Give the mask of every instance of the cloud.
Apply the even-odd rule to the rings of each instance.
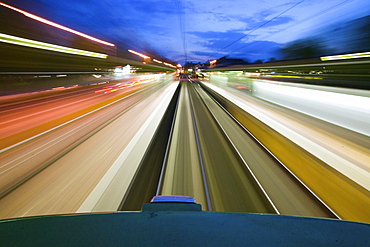
[[[251,20],[247,21],[248,23],[248,27],[253,30],[254,29],[256,29],[260,27],[265,29],[270,27],[274,27],[286,24],[292,23],[294,20],[292,17],[288,16],[281,16],[273,19],[256,21]]]
[[[279,51],[281,44],[273,42],[267,41],[257,41],[249,44],[240,46],[232,52],[223,52],[217,55],[219,56],[214,56],[214,51],[208,50],[196,50],[192,52],[193,57],[193,61],[204,61],[212,59],[219,58],[225,56],[232,58],[241,58],[249,62],[253,62],[260,59],[266,61],[273,57],[275,58],[279,58]]]

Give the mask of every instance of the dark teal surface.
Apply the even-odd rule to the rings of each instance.
[[[59,216],[32,217],[6,220],[0,221],[0,246],[370,246],[370,224],[336,220],[273,215],[265,215],[241,213],[216,213],[200,211],[200,204],[194,204],[192,209],[188,208],[183,211],[163,211],[171,208],[171,203],[164,208],[163,204],[158,203],[145,206],[143,212],[121,212],[105,214],[86,214]],[[173,210],[179,210],[182,206],[176,203]]]

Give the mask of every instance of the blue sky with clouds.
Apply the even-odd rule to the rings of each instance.
[[[325,26],[331,26],[365,16],[370,14],[370,0],[293,0],[289,1],[275,0],[168,0],[41,0],[13,0],[3,2],[16,2],[18,7],[24,6],[23,9],[55,22],[115,43],[124,42],[134,49],[143,52],[153,49],[164,56],[176,62],[184,63],[186,58],[190,61],[204,61],[225,56],[242,58],[251,61],[279,56],[277,50],[283,45],[298,39],[316,35],[330,35],[325,33]]]

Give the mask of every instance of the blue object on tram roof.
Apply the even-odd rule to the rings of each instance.
[[[153,203],[159,203],[157,202],[164,203],[196,203],[194,198],[190,196],[176,196],[172,195],[168,196],[166,195],[162,195],[164,196],[156,196],[150,201]]]

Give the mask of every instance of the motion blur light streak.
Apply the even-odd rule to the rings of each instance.
[[[370,111],[370,98],[362,96],[354,95],[347,93],[331,92],[325,91],[321,88],[316,86],[308,86],[304,88],[300,88],[293,84],[270,81],[267,83],[261,80],[255,80],[253,83],[253,87],[255,91],[254,96],[295,110],[314,117],[368,136],[370,136],[368,125],[370,118],[368,114]],[[344,118],[340,117],[342,116],[347,116]]]
[[[66,47],[61,46],[33,40],[22,38],[4,34],[0,34],[0,42],[8,43],[23,46],[52,51],[71,54],[78,55],[100,58],[106,59],[108,55],[100,53],[93,52],[77,49]]]
[[[128,50],[131,54],[132,53],[141,57],[145,59],[150,59],[150,57],[143,54],[130,49]]]
[[[335,60],[349,59],[362,58],[370,57],[370,52],[365,52],[363,53],[359,53],[347,54],[331,56],[320,57],[320,58],[322,61]]]
[[[315,77],[309,76],[311,77],[305,76],[296,76],[280,75],[264,75],[267,77],[273,77],[288,78],[296,78],[311,79],[320,80],[324,78],[321,77]]]
[[[94,41],[108,46],[115,46],[114,44],[98,39],[86,34],[80,32],[61,25],[50,21],[40,17],[27,12],[11,6],[0,2],[0,6],[1,5],[8,8],[23,14],[24,15],[28,17],[38,21],[58,28],[75,34],[80,36]]]
[[[177,67],[173,65],[168,63],[164,62],[164,65],[166,65],[170,67],[176,68]]]
[[[148,56],[143,54],[130,49],[128,51],[145,59],[149,59],[152,58]],[[160,61],[156,59],[153,59],[153,61],[158,63],[162,63],[167,66],[174,68],[175,68],[177,67],[173,65],[165,62]]]
[[[124,89],[129,86],[139,85],[140,84],[147,83],[155,81],[155,78],[146,78],[148,79],[144,79],[132,81],[124,84],[120,84],[120,83],[115,85],[104,87],[103,89],[97,90],[96,89],[95,93],[99,93],[103,92],[104,94],[113,92]]]

